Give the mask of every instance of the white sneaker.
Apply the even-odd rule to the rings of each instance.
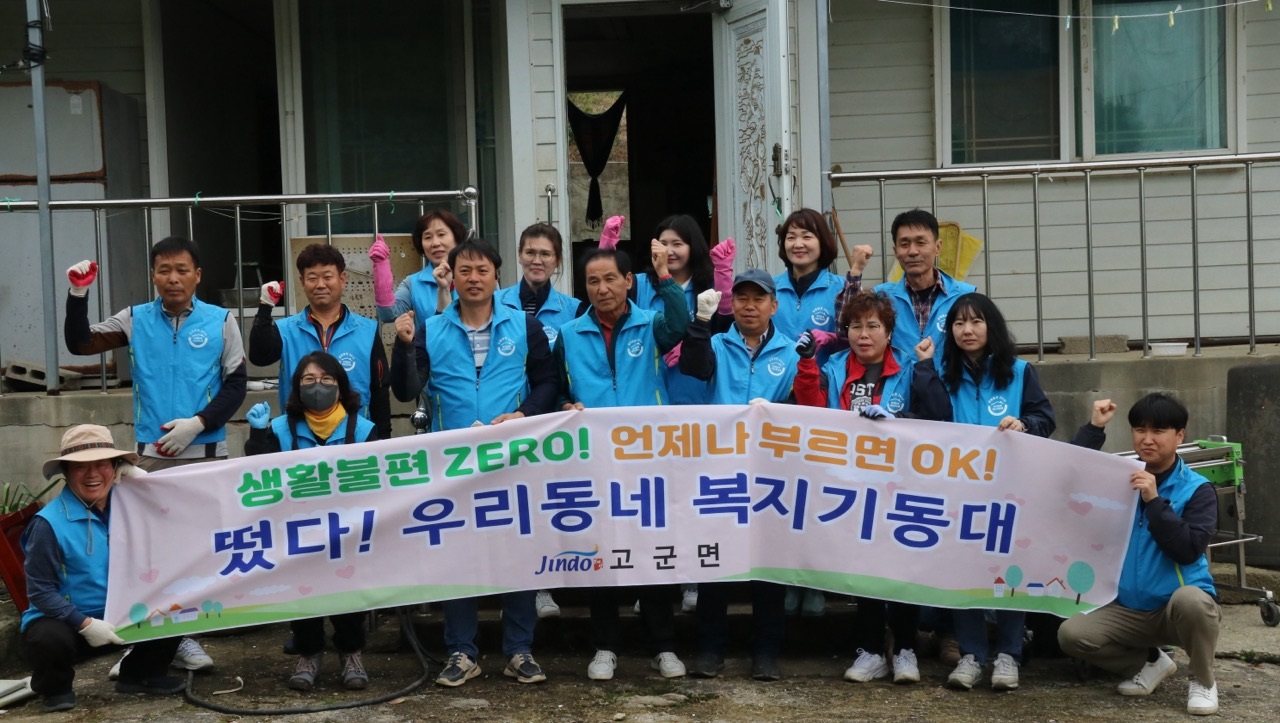
[[[592,680],[610,680],[614,677],[617,661],[616,656],[613,652],[605,650],[598,650],[589,664],[587,670],[588,678]]]
[[[1187,712],[1193,715],[1211,715],[1217,713],[1219,709],[1217,688],[1216,683],[1211,687],[1207,688],[1192,678],[1189,685]]]
[[[684,677],[686,674],[686,667],[673,652],[661,652],[651,660],[651,668],[658,671],[663,678],[673,678]]]
[[[131,647],[125,649],[121,656],[108,672],[108,680],[118,680],[120,673],[121,665],[124,659],[128,656],[132,649]]]
[[[640,601],[637,599],[633,606],[633,612],[640,615],[641,609]]]
[[[1018,663],[1008,654],[999,653],[993,664],[993,670],[991,680],[992,689],[998,691],[1016,690],[1019,685]]]
[[[553,598],[550,590],[539,590],[536,594],[535,605],[537,613],[537,617],[540,619],[560,616],[560,608]]]
[[[893,656],[892,666],[893,670],[893,682],[897,684],[915,683],[920,681],[920,674],[917,659],[913,650],[904,649],[900,654]]]
[[[696,612],[698,597],[698,589],[696,584],[691,585],[682,585],[682,594],[681,611],[684,613],[692,613]]]
[[[982,677],[982,666],[978,664],[973,655],[969,654],[961,657],[956,667],[949,676],[947,680],[947,687],[960,690],[970,690]]]
[[[171,664],[173,668],[196,671],[214,667],[214,662],[195,638],[183,637],[180,643]]]
[[[862,649],[858,649],[858,655],[851,667],[846,670],[843,676],[845,680],[856,682],[869,682],[889,675],[889,669],[884,656],[867,652]]]
[[[1156,662],[1147,662],[1143,667],[1133,678],[1120,683],[1117,689],[1121,695],[1130,696],[1145,696],[1151,694],[1165,678],[1177,671],[1176,665],[1162,649]]]

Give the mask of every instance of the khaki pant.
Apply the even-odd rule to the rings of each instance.
[[[1162,645],[1174,644],[1183,648],[1190,658],[1191,673],[1194,679],[1206,687],[1212,687],[1215,683],[1212,669],[1221,615],[1219,607],[1211,596],[1195,586],[1184,586],[1176,590],[1165,607],[1151,611],[1135,611],[1112,602],[1086,615],[1077,615],[1065,621],[1058,630],[1059,645],[1067,655],[1085,660],[1105,670],[1127,676],[1136,675],[1147,661],[1148,649]]]

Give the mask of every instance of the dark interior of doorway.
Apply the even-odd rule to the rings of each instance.
[[[637,271],[648,266],[648,245],[657,224],[669,214],[685,213],[698,220],[709,243],[714,243],[715,129],[711,16],[707,14],[605,15],[572,16],[566,7],[565,30],[566,83],[568,92],[623,90],[627,91],[628,164],[631,239],[623,239],[620,244],[637,262]],[[595,240],[572,239],[575,270],[580,256]],[[585,299],[580,274],[575,276],[575,294]]]

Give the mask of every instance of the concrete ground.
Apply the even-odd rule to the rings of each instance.
[[[1181,670],[1149,698],[1125,698],[1114,693],[1116,679],[1093,676],[1081,681],[1071,660],[1040,655],[1023,666],[1021,690],[999,695],[982,686],[964,694],[943,687],[949,669],[935,659],[921,659],[922,683],[910,686],[846,683],[840,677],[855,653],[847,645],[853,610],[847,599],[830,596],[825,617],[790,619],[783,681],[761,683],[748,679],[749,616],[736,606],[732,622],[735,643],[723,674],[714,680],[664,679],[651,670],[641,646],[638,620],[626,610],[624,628],[635,647],[621,652],[616,680],[592,683],[584,674],[591,653],[585,609],[575,593],[563,593],[564,616],[540,622],[534,651],[549,675],[546,684],[523,686],[504,676],[496,611],[482,611],[481,640],[483,675],[454,690],[429,683],[376,706],[307,715],[307,719],[350,721],[464,720],[651,721],[858,720],[1041,721],[1185,719],[1186,656],[1175,651]],[[338,704],[395,692],[422,675],[417,659],[403,648],[394,616],[387,612],[371,635],[364,658],[373,682],[363,694],[344,691],[338,683],[335,655],[330,654],[321,683],[311,694],[299,694],[283,686],[294,661],[279,650],[288,628],[278,625],[205,638],[205,646],[218,663],[216,671],[195,676],[195,694],[220,705],[255,710]],[[1280,628],[1265,627],[1256,604],[1224,605],[1217,669],[1223,720],[1274,720],[1280,707]],[[79,706],[69,713],[44,715],[35,701],[5,711],[2,720],[84,721],[267,718],[257,714],[214,713],[179,698],[144,698],[117,695],[105,677],[116,656],[107,655],[82,663],[76,683]],[[16,644],[16,613],[6,599],[0,609],[0,679],[27,675]],[[414,626],[430,653],[442,657],[439,610],[415,617]],[[693,655],[693,616],[678,614],[679,652],[687,663]],[[1280,590],[1280,573],[1250,568],[1250,584]],[[1217,565],[1220,581],[1233,577],[1234,565]],[[441,668],[432,662],[432,677]]]

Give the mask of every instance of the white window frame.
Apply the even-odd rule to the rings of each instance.
[[[1076,57],[1074,36],[1066,32],[1064,21],[1062,41],[1059,46],[1060,145],[1058,157],[1037,159],[1045,163],[1070,161],[1117,160],[1159,157],[1184,157],[1234,154],[1246,146],[1245,79],[1245,41],[1244,14],[1234,5],[1226,6],[1224,23],[1225,63],[1226,147],[1154,153],[1114,154],[1097,154],[1094,131],[1094,76],[1091,49],[1093,32],[1108,32],[1109,23],[1091,20],[1094,0],[1080,0],[1078,28],[1072,28],[1071,33],[1080,33],[1080,58]],[[934,39],[935,121],[936,155],[939,167],[980,167],[991,163],[953,163],[952,158],[952,108],[950,46],[950,2],[935,7]],[[1080,129],[1076,127],[1075,81],[1078,75],[1080,82]],[[1065,18],[1071,11],[1071,0],[1058,0],[1058,15]],[[1081,148],[1074,148],[1078,129]]]

